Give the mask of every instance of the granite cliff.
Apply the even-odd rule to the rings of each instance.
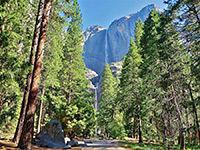
[[[152,9],[156,9],[156,10],[160,11],[155,5],[151,4],[152,5],[148,5],[136,13],[134,13],[116,20],[111,23],[108,29],[99,26],[95,26],[87,28],[88,29],[84,31],[84,38],[85,42],[84,51],[85,51],[84,58],[85,63],[87,68],[91,69],[98,73],[99,74],[101,74],[104,68],[106,62],[107,63],[121,61],[126,54],[127,54],[129,47],[129,43],[130,37],[134,37],[135,22],[139,20],[139,18],[144,22],[147,17]]]

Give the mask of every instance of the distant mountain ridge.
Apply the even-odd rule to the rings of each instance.
[[[161,12],[162,11],[153,4],[150,5],[148,5],[139,11],[139,12],[128,15],[115,20],[111,23],[108,29],[98,26],[94,26],[87,28],[84,32],[84,38],[85,42],[84,51],[85,51],[84,58],[85,63],[87,68],[91,69],[98,73],[99,74],[101,74],[104,68],[106,62],[107,63],[116,62],[122,60],[125,55],[127,54],[129,47],[129,42],[131,37],[134,37],[135,22],[139,20],[140,19],[144,22],[152,9],[156,9],[156,10]]]

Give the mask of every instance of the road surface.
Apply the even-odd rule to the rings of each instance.
[[[116,141],[104,140],[85,140],[86,145],[87,146],[81,149],[84,150],[126,150],[125,148],[119,147],[116,143],[115,145]]]

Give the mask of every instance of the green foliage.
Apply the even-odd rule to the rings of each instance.
[[[109,129],[109,136],[116,139],[116,138],[123,139],[125,137],[126,137],[125,129],[124,128],[123,124],[122,124],[118,122],[114,121],[110,124]]]
[[[94,107],[91,105],[86,103],[79,100],[75,100],[71,102],[73,103],[62,105],[62,107],[60,109],[56,118],[62,125],[65,134],[72,139],[73,138],[76,136],[86,136],[91,134],[94,129],[95,123],[96,125],[96,120],[95,115],[96,115]]]
[[[45,119],[44,123],[48,121],[54,117],[58,112],[62,105],[65,105],[69,98],[69,93],[71,93],[71,101],[78,99],[91,104],[93,101],[92,93],[88,89],[88,81],[86,78],[84,70],[85,66],[82,57],[83,50],[82,46],[83,38],[82,32],[81,30],[82,22],[80,14],[80,9],[77,2],[72,0],[73,1],[60,3],[58,2],[54,2],[52,7],[53,9],[51,16],[50,14],[49,27],[47,33],[47,39],[45,45],[44,60],[42,73],[41,88],[45,88],[44,100],[45,98]],[[66,15],[60,15],[61,13]]]
[[[162,150],[163,148],[164,147],[154,144],[140,144],[142,143],[139,144],[135,143],[121,142],[120,141],[121,144],[132,149],[137,150]]]
[[[136,23],[135,34],[135,41],[131,37],[128,54],[124,57],[121,79],[114,78],[108,64],[106,63],[102,78],[101,97],[98,113],[98,121],[96,118],[96,113],[92,105],[94,99],[92,94],[88,89],[89,82],[86,78],[85,71],[85,65],[82,58],[83,50],[82,17],[77,0],[70,0],[66,1],[60,0],[52,2],[52,7],[44,52],[44,57],[40,90],[45,90],[44,95],[39,94],[39,98],[45,100],[44,120],[47,121],[54,118],[59,120],[64,128],[65,134],[72,138],[76,136],[81,136],[85,137],[94,133],[94,130],[97,120],[103,134],[116,138],[133,135],[138,136],[139,120],[141,117],[142,125],[142,136],[148,141],[154,140],[158,141],[167,147],[177,139],[183,128],[187,127],[186,138],[189,143],[189,130],[191,133],[193,144],[198,144],[196,134],[197,134],[199,111],[199,95],[200,75],[199,68],[200,64],[199,45],[199,27],[200,23],[199,16],[199,0],[165,0],[169,7],[167,11],[159,14],[156,10],[152,10],[144,24],[142,23],[141,19]],[[0,124],[1,128],[0,135],[6,136],[12,133],[17,119],[25,85],[26,74],[30,71],[29,56],[33,33],[37,1],[32,2],[19,0],[0,1],[0,114]],[[161,146],[149,144],[139,144],[122,143],[126,146],[136,149],[164,149]],[[198,149],[200,146],[188,146],[187,149]],[[182,123],[179,122],[182,117]]]
[[[28,1],[24,1],[20,0],[16,2],[15,0],[10,0],[10,2],[4,1],[0,7],[0,67],[0,122],[0,126],[2,126],[1,132],[12,132],[14,128],[16,120],[19,114],[20,105],[22,100],[24,87],[25,85],[25,81],[26,75],[29,69],[29,53],[33,31],[33,25],[32,19],[33,21],[35,16],[34,14],[35,6]]]
[[[98,117],[98,124],[104,133],[108,136],[108,132],[110,124],[114,119],[114,114],[116,102],[117,88],[117,82],[112,73],[108,64],[109,63],[106,63],[102,77],[101,92],[101,101],[100,99],[99,107],[100,107],[98,111],[99,112]]]
[[[60,76],[60,72],[63,67],[62,61],[63,55],[64,39],[63,35],[65,34],[65,30],[62,28],[68,25],[68,21],[65,16],[61,16],[62,10],[67,9],[67,3],[63,3],[53,2],[52,5],[52,12],[50,16],[48,27],[46,40],[45,45],[43,63],[43,67],[41,72],[42,74],[41,78],[40,91],[44,88],[45,92],[43,97],[45,102],[45,110],[46,112],[45,117],[43,122],[45,123],[52,119],[57,112],[61,105],[65,99],[65,96],[61,95],[61,82],[59,76]],[[39,98],[40,99],[42,99],[41,94]],[[37,115],[40,112],[38,111]]]
[[[124,59],[124,63],[123,63],[121,79],[120,86],[121,90],[119,91],[121,92],[119,96],[120,101],[121,111],[123,111],[124,120],[126,129],[128,132],[126,133],[130,133],[130,130],[133,128],[131,124],[132,120],[138,118],[139,116],[143,116],[146,114],[145,99],[143,98],[142,91],[144,90],[142,84],[142,80],[139,75],[140,75],[140,66],[143,61],[140,54],[139,55],[139,50],[135,44],[135,43],[132,37],[130,40],[130,44],[128,53]]]
[[[84,72],[85,65],[83,59],[82,60],[83,48],[82,44],[83,42],[83,36],[81,28],[82,28],[82,17],[80,13],[80,9],[78,4],[76,0],[71,0],[71,5],[69,5],[70,21],[70,23],[66,35],[65,33],[65,38],[64,42],[65,44],[63,50],[63,57],[62,61],[63,67],[60,73],[60,77],[62,90],[62,95],[64,95],[68,99],[72,98],[71,99],[73,102],[73,99],[79,99],[85,101],[89,103],[92,103],[93,99],[91,99],[91,94],[88,89],[89,82],[86,78],[85,71]]]
[[[140,43],[142,35],[143,35],[143,31],[144,25],[141,19],[138,20],[140,21],[136,21],[136,25],[134,33],[136,46],[139,48],[140,48],[141,43]]]

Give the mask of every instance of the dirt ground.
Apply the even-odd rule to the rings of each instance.
[[[21,149],[17,148],[17,145],[16,144],[12,142],[8,142],[0,140],[0,150],[19,150]],[[64,150],[62,149],[57,149],[45,148],[39,147],[34,145],[33,148],[33,150]],[[80,150],[83,148],[81,147],[72,147],[71,150]]]

